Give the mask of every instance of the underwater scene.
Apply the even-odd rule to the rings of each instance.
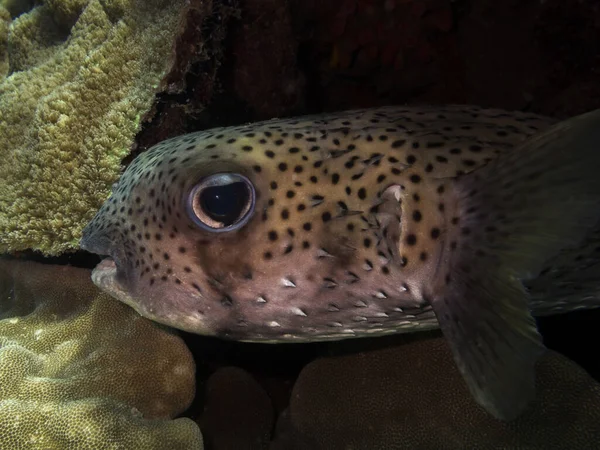
[[[600,2],[587,0],[0,0],[0,450],[183,450],[600,449]]]

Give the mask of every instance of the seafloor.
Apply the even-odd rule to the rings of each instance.
[[[228,22],[220,67],[212,67],[210,61],[199,61],[186,73],[184,92],[160,94],[152,121],[146,123],[137,137],[133,156],[164,138],[196,130],[274,117],[377,105],[413,103],[463,103],[540,113],[562,118],[600,107],[600,4],[595,0],[241,0],[239,4],[225,2],[237,11]],[[357,343],[290,345],[241,344],[185,334],[186,340],[196,359],[198,390],[196,399],[185,415],[200,423],[207,449],[268,449],[501,448],[600,448],[593,437],[572,447],[548,429],[570,419],[548,408],[547,424],[529,424],[518,429],[491,426],[480,419],[448,416],[428,393],[441,390],[423,383],[436,383],[427,370],[416,366],[409,351],[402,360],[384,353],[407,339],[403,337]],[[597,348],[600,341],[600,309],[545,318],[538,320],[547,346],[570,358],[600,382],[600,362]],[[386,384],[401,380],[405,392],[403,417],[392,417],[372,408],[385,408]],[[80,253],[50,260],[92,268],[97,258]],[[450,424],[465,431],[478,426],[487,432],[463,447],[460,442],[472,433],[439,431]],[[302,379],[302,386],[295,383],[303,367],[320,356],[330,356]],[[364,356],[373,369],[347,359],[350,352],[369,349]],[[397,389],[389,387],[391,401],[400,401]],[[246,370],[246,374],[222,368],[232,366]],[[338,367],[326,365],[337,354]],[[440,371],[448,367],[432,356]],[[302,401],[305,397],[314,405],[313,411]],[[291,417],[290,401],[297,403]],[[598,404],[593,414],[597,420],[600,409]],[[397,438],[390,440],[390,428]],[[350,399],[340,400],[346,392]]]

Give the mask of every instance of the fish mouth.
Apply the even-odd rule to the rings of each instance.
[[[83,230],[83,235],[79,243],[80,248],[84,250],[99,255],[103,260],[92,270],[92,278],[97,287],[104,288],[104,284],[108,285],[108,279],[111,278],[116,280],[119,269],[124,261],[122,247],[112,240],[106,234],[89,232],[87,228]]]
[[[91,278],[93,283],[103,292],[107,294],[137,311],[140,315],[145,316],[151,319],[156,319],[152,313],[132,294],[123,271],[119,267],[118,263],[111,257],[105,257],[92,271]]]
[[[215,331],[210,329],[204,322],[205,319],[197,314],[190,314],[190,308],[184,305],[181,309],[170,309],[173,304],[165,300],[165,293],[160,293],[158,299],[150,294],[141,296],[139,291],[128,283],[127,279],[120,270],[117,262],[110,257],[105,257],[92,271],[91,280],[100,290],[135,310],[139,315],[151,320],[177,329],[205,335],[214,335]]]
[[[84,236],[85,237],[81,239],[80,246],[82,249],[96,254],[102,258],[101,262],[92,270],[91,278],[93,283],[102,291],[119,300],[131,306],[136,305],[126,289],[127,279],[127,272],[124,259],[120,247],[103,236],[96,236],[94,235]]]
[[[132,267],[131,258],[126,257],[126,250],[116,241],[110,241],[104,235],[86,235],[80,244],[81,248],[99,255],[103,260],[92,270],[91,277],[93,283],[99,290],[130,307],[142,316],[150,320],[175,328],[200,334],[214,335],[215,331],[211,327],[202,313],[194,312],[199,308],[196,304],[199,300],[197,294],[193,295],[182,286],[174,286],[169,289],[158,287],[151,289],[140,283],[139,276]]]
[[[124,291],[123,287],[118,280],[118,265],[112,257],[105,257],[92,271],[91,277],[94,284],[99,288],[110,295],[124,302]]]

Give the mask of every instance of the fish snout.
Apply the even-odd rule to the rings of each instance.
[[[122,243],[113,234],[106,232],[109,230],[100,230],[94,227],[92,222],[84,228],[79,244],[81,249],[98,255],[112,259],[117,266],[122,266],[124,259],[124,251]]]
[[[84,228],[82,236],[79,242],[80,248],[89,252],[94,253],[101,255],[108,255],[108,251],[110,247],[110,240],[108,236],[102,233],[95,232],[92,230],[88,227]]]

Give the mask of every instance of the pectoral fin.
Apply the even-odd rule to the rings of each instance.
[[[535,396],[534,369],[535,362],[544,351],[540,335],[537,331],[535,323],[528,310],[526,293],[520,282],[485,273],[488,269],[478,269],[468,273],[458,270],[453,273],[448,290],[443,296],[432,299],[432,305],[444,334],[449,344],[458,367],[476,401],[498,419],[511,420],[519,416]]]
[[[532,279],[540,273],[544,263],[564,249],[579,244],[598,222],[600,218],[600,109],[560,123],[526,141],[518,148],[483,167],[456,180],[447,183],[439,191],[451,215],[445,225],[441,256],[442,268],[431,284],[428,296],[460,370],[477,401],[496,417],[507,420],[514,418],[522,412],[534,395],[534,365],[544,348],[529,310],[528,297],[521,280]]]

